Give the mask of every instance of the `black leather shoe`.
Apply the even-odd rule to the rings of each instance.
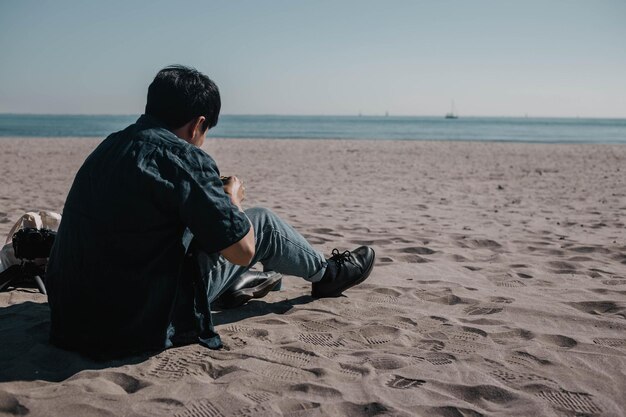
[[[246,303],[253,298],[261,298],[265,296],[276,286],[281,282],[282,274],[273,271],[263,272],[246,271],[231,284],[231,286],[221,295],[212,304],[219,308],[225,309],[236,308]]]
[[[318,282],[312,283],[312,298],[335,297],[341,296],[342,292],[364,281],[369,275],[373,268],[375,257],[375,251],[371,248],[366,246],[362,246],[352,251],[347,251],[340,253],[337,249],[333,249],[331,258],[328,259],[328,266],[323,278]]]

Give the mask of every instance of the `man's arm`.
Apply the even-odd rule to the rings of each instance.
[[[230,262],[237,265],[246,266],[250,264],[255,254],[255,235],[253,225],[250,223],[250,230],[242,239],[230,246],[220,251],[221,255]],[[228,178],[224,186],[225,192],[230,196],[232,203],[236,206],[243,212],[241,203],[245,197],[245,188],[242,181],[234,176]]]

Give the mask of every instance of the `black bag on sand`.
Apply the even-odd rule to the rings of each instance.
[[[21,264],[11,266],[4,271],[0,273],[0,292],[10,287],[37,288],[45,295],[46,291],[42,278],[45,273],[45,268],[56,236],[56,232],[45,228],[23,228],[14,233],[12,237],[12,241],[15,257],[21,261]]]

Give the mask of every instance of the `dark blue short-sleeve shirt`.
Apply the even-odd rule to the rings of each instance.
[[[60,346],[91,352],[126,352],[169,347],[175,334],[172,325],[181,298],[190,294],[181,292],[181,288],[191,288],[188,282],[191,278],[182,270],[192,234],[198,248],[209,253],[217,252],[241,240],[250,230],[249,220],[232,202],[224,191],[217,166],[212,158],[202,150],[184,141],[162,126],[158,120],[144,114],[136,123],[104,140],[85,161],[76,176],[66,201],[61,222],[46,274],[46,283],[51,311],[51,340]],[[196,317],[210,312],[196,312]]]

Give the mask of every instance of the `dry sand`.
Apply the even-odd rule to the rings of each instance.
[[[341,298],[312,300],[306,282],[287,276],[283,290],[236,310],[215,314],[226,348],[215,352],[193,345],[117,362],[97,363],[48,345],[49,312],[45,297],[27,289],[0,294],[0,415],[65,416],[335,416],[406,415],[449,416],[510,415],[525,416],[624,415],[626,408],[626,183],[626,146],[344,141],[210,140],[204,148],[216,158],[224,174],[236,174],[247,180],[248,205],[264,205],[282,215],[324,252],[371,244],[378,254],[377,265],[370,279]],[[61,210],[75,171],[98,141],[91,139],[0,139],[0,235],[4,235],[23,212],[35,209]]]

